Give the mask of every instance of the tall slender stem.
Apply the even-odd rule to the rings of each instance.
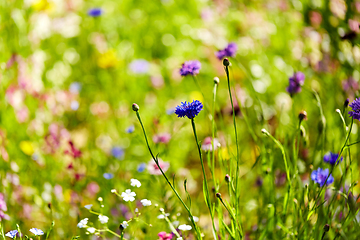
[[[199,228],[198,227],[195,222],[192,214],[189,208],[182,199],[178,193],[175,189],[173,185],[172,185],[160,166],[157,159],[152,152],[152,151],[148,142],[147,136],[138,110],[137,109],[136,114],[142,128],[146,143],[149,151],[154,161],[161,172],[166,181],[173,191],[188,213],[190,217],[190,219],[195,229],[197,235],[197,239],[202,239],[201,233]]]

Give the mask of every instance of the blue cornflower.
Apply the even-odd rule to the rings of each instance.
[[[44,232],[42,230],[35,228],[31,228],[30,231],[31,232],[36,236],[44,235]]]
[[[287,89],[286,89],[291,95],[297,93],[301,91],[301,86],[304,84],[305,76],[302,72],[295,72],[293,76],[289,78],[289,85]]]
[[[225,57],[234,57],[238,48],[236,44],[237,43],[232,42],[227,45],[225,49],[221,50],[219,50],[216,54],[217,58],[220,60],[221,60]]]
[[[103,177],[108,180],[113,178],[115,176],[111,173],[105,173],[104,172]]]
[[[181,67],[180,72],[181,76],[193,75],[193,76],[198,74],[201,67],[201,63],[199,61],[195,60],[190,60],[192,61],[187,61],[182,64],[182,69]]]
[[[339,156],[339,154],[334,153],[330,152],[324,156],[324,162],[328,163],[332,165],[338,164],[339,162],[343,160],[343,157],[342,157],[338,160],[337,160]]]
[[[118,159],[122,159],[124,155],[124,151],[123,148],[116,146],[112,148],[111,152],[113,156],[114,157]]]
[[[175,115],[176,113],[178,117],[183,117],[187,116],[190,119],[192,119],[199,114],[199,113],[203,108],[203,104],[199,101],[194,99],[192,103],[189,102],[188,104],[185,100],[185,102],[181,102],[181,105],[176,106]]]
[[[356,119],[360,121],[360,99],[358,98],[357,98],[349,105],[352,109],[353,110],[348,112],[350,116],[354,119]]]
[[[334,179],[332,175],[329,176],[329,169],[324,169],[318,168],[318,169],[313,171],[311,174],[311,179],[317,183],[322,187],[325,183],[325,181],[326,181],[326,185],[328,185],[334,182]],[[327,179],[327,182],[326,180]]]
[[[102,15],[102,9],[100,8],[93,8],[88,11],[88,15],[93,17],[97,17],[101,15]]]
[[[18,232],[17,230],[11,230],[13,231],[9,231],[9,232],[4,235],[11,238],[17,237],[16,236]]]

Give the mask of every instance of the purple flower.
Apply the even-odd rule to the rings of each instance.
[[[293,76],[289,78],[289,85],[287,89],[287,90],[291,95],[297,93],[301,91],[301,86],[304,84],[305,76],[302,72],[295,72]]]
[[[360,121],[360,99],[358,98],[356,99],[349,105],[352,109],[353,110],[348,112],[350,116],[354,119],[356,119]]]
[[[138,74],[143,74],[148,72],[150,67],[150,66],[149,62],[143,59],[136,59],[138,60],[134,60],[130,63],[129,67],[132,72]]]
[[[138,165],[137,170],[139,172],[143,172],[146,168],[147,167],[146,163],[142,163]]]
[[[229,43],[225,49],[221,50],[220,50],[216,53],[216,57],[220,60],[221,60],[226,57],[234,57],[238,48],[236,44],[237,43],[231,42],[233,43]]]
[[[180,75],[182,76],[193,75],[193,76],[198,74],[201,67],[201,63],[199,61],[195,60],[190,60],[192,61],[187,61],[182,64],[182,68],[180,70]]]
[[[44,235],[44,232],[42,230],[35,228],[31,228],[30,231],[31,232],[36,236]]]
[[[127,133],[133,133],[135,129],[133,124],[132,126],[131,124],[131,126],[129,126],[126,130]]]
[[[341,157],[338,161],[339,155],[339,154],[334,153],[330,152],[324,156],[324,162],[328,163],[332,165],[338,164],[339,162],[343,160],[343,157]]]
[[[103,177],[108,180],[113,178],[115,176],[111,173],[105,173],[104,172]]]
[[[16,236],[18,232],[17,230],[13,230],[9,231],[9,232],[4,235],[11,238],[17,237]]]
[[[122,159],[124,155],[124,150],[120,147],[116,146],[112,148],[111,152],[113,156],[114,157],[118,159]]]
[[[311,179],[317,183],[322,187],[325,183],[326,181],[326,185],[328,185],[334,182],[334,179],[332,175],[330,174],[329,176],[329,169],[324,169],[318,168],[318,169],[313,171],[311,174]]]
[[[93,8],[89,10],[88,13],[89,16],[96,17],[100,16],[102,13],[102,9],[100,8]]]
[[[183,117],[187,116],[190,119],[192,119],[199,114],[199,113],[203,108],[203,104],[199,101],[194,99],[192,103],[189,102],[188,104],[185,100],[185,102],[181,102],[181,105],[176,106],[175,115],[176,113],[178,117]]]

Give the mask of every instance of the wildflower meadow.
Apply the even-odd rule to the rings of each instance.
[[[0,0],[0,181],[0,239],[36,240],[91,239],[151,240],[300,239],[344,239],[353,240],[360,239],[360,189],[358,185],[360,156],[360,84],[360,0],[155,0],[151,1],[105,0]]]

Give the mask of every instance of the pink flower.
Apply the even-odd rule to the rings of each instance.
[[[154,135],[153,137],[153,141],[156,143],[162,143],[166,144],[170,141],[171,137],[172,136],[168,133],[162,133],[160,134]]]
[[[148,164],[147,167],[148,172],[153,175],[160,175],[162,174],[160,170],[156,164],[152,159]],[[170,163],[162,161],[159,157],[158,159],[158,162],[160,167],[163,171],[164,173],[169,169],[170,165]]]
[[[172,239],[174,235],[172,233],[160,232],[158,233],[159,239],[157,240],[170,240]]]
[[[206,137],[203,142],[202,146],[202,150],[207,151],[212,151],[212,138],[210,137]],[[217,150],[220,146],[220,144],[217,138],[214,138],[213,145],[214,145],[214,149]]]

